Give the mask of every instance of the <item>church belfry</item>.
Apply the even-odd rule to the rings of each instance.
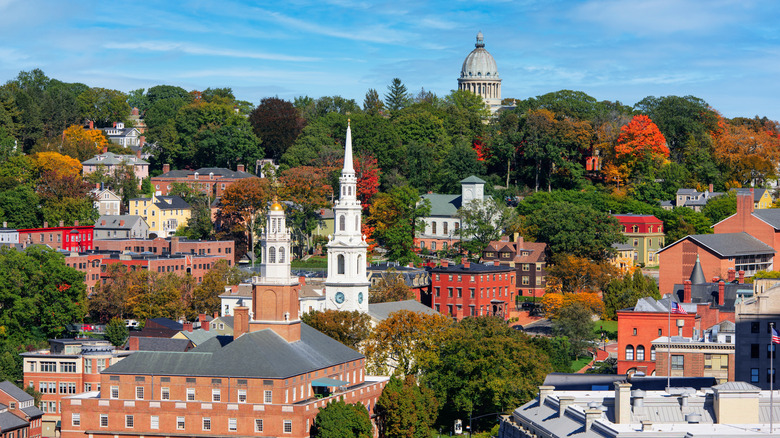
[[[351,128],[349,121],[346,135],[344,165],[340,179],[340,193],[334,207],[334,236],[329,236],[328,249],[328,271],[325,283],[326,305],[328,309],[368,312],[368,292],[369,284],[366,273],[367,253],[367,244],[361,230],[361,204],[356,195],[357,183],[353,162]]]

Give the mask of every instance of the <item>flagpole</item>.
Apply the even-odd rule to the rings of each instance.
[[[668,334],[667,332],[668,340],[668,345],[667,343],[668,351],[667,366],[668,370],[667,375],[667,391],[670,391],[671,364],[671,324],[672,302],[672,294],[669,294],[669,303],[668,326]]]
[[[773,386],[774,376],[773,361],[775,353],[775,338],[774,323],[770,321],[770,356],[770,420],[770,436],[773,432]]]

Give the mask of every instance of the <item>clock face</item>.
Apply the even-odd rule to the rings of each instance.
[[[358,297],[358,303],[362,304],[363,300],[363,293],[361,292],[359,292]]]
[[[336,303],[340,304],[344,302],[345,300],[345,295],[341,292],[337,292],[335,295],[335,299]]]

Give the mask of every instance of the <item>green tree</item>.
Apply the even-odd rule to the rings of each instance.
[[[312,438],[371,438],[373,435],[373,426],[369,417],[369,414],[364,405],[360,403],[348,404],[343,401],[339,400],[329,402],[325,407],[320,409],[311,428],[310,434]]]
[[[483,200],[474,199],[459,209],[457,214],[461,221],[461,226],[455,232],[464,238],[460,245],[468,250],[469,256],[476,255],[480,256],[483,250],[491,241],[498,240],[501,235],[513,233],[519,226],[518,218],[515,210],[501,204],[493,198],[487,198]]]
[[[633,274],[626,273],[622,278],[618,278],[609,282],[603,292],[604,310],[604,317],[611,320],[615,320],[617,316],[616,311],[635,306],[638,299],[646,297],[651,297],[657,299],[661,298],[658,288],[658,284],[653,279],[642,274],[641,270],[637,269]]]
[[[127,95],[122,92],[115,90],[94,87],[84,91],[78,97],[78,101],[81,113],[86,119],[94,121],[100,127],[110,126],[114,122],[124,122],[132,110],[127,102]]]
[[[361,345],[368,337],[371,332],[371,326],[370,317],[366,314],[356,311],[324,310],[326,311],[315,311],[304,313],[300,319],[306,324],[349,347],[359,351]]]
[[[438,409],[438,403],[431,390],[419,384],[413,376],[406,376],[403,380],[392,376],[376,403],[375,410],[377,417],[376,423],[379,430],[379,436],[383,438],[428,438],[432,436],[432,427],[435,422]]]
[[[384,107],[384,105],[376,89],[371,88],[367,92],[364,99],[363,105],[363,109],[365,113],[372,116],[380,114]]]
[[[507,326],[503,319],[492,317],[473,317],[461,320],[450,334],[441,343],[435,359],[423,365],[422,383],[432,389],[440,405],[437,424],[449,426],[456,419],[498,412],[508,412],[536,396],[539,386],[551,369],[550,361],[546,354],[533,346],[526,336]],[[492,420],[474,421],[475,431],[487,426],[492,426]]]
[[[389,90],[385,95],[385,105],[391,113],[404,108],[410,104],[411,98],[406,87],[399,78],[394,78],[391,83],[387,88]]]
[[[688,235],[701,234],[712,234],[711,222],[703,213],[697,212],[690,208],[684,207],[676,207],[671,210],[661,210],[656,213],[656,217],[662,220],[664,225],[665,238],[667,242],[674,242]]]
[[[611,245],[616,242],[625,242],[625,236],[621,233],[619,223],[615,217],[595,210],[589,206],[572,204],[567,202],[553,202],[542,207],[533,214],[525,217],[524,226],[536,241],[547,243],[552,254],[567,253],[599,261],[605,260],[615,252]]]
[[[567,373],[571,372],[572,359],[570,354],[571,348],[568,338],[561,336],[550,337],[542,336],[536,336],[529,338],[530,343],[536,348],[546,353],[551,363],[553,372],[558,372]]]
[[[464,140],[460,140],[448,150],[440,165],[439,178],[439,186],[442,192],[447,193],[458,193],[461,188],[460,181],[471,176],[479,176],[484,174],[484,167],[472,145]]]
[[[732,190],[723,195],[710,199],[702,209],[701,213],[708,218],[711,223],[715,224],[736,213],[736,191]]]
[[[205,314],[209,315],[219,311],[221,302],[219,296],[225,293],[225,286],[239,284],[245,275],[238,268],[229,265],[227,261],[219,259],[209,271],[204,274],[202,282],[195,287],[191,304],[191,311],[189,316],[194,316],[200,314]]]
[[[560,309],[553,321],[553,332],[558,336],[563,336],[568,338],[570,344],[572,357],[581,357],[585,354],[590,342],[596,340],[596,335],[594,330],[595,325],[592,319],[592,312],[584,306],[576,302]]]
[[[127,339],[129,334],[129,330],[123,320],[115,317],[106,325],[105,332],[105,338],[114,346],[118,347],[124,344]]]
[[[369,225],[374,227],[374,237],[381,246],[385,248],[389,259],[405,263],[417,259],[414,240],[416,229],[422,226],[421,218],[427,215],[430,210],[430,202],[421,199],[416,189],[408,186],[394,187],[389,193],[377,193],[370,208]]]

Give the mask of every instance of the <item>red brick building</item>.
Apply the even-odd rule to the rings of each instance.
[[[126,251],[138,253],[147,252],[157,255],[176,254],[192,254],[217,256],[232,260],[234,256],[235,241],[223,241],[209,240],[205,241],[188,239],[177,237],[169,237],[167,238],[144,239],[136,238],[105,239],[95,240],[93,248],[97,251],[103,251],[122,252]]]
[[[544,295],[546,287],[547,244],[542,242],[525,242],[521,235],[516,234],[512,242],[508,236],[503,236],[500,241],[491,241],[482,253],[482,260],[486,262],[498,262],[502,265],[514,267],[516,271],[516,289],[519,296],[528,297],[540,297]]]
[[[157,195],[168,195],[172,183],[183,183],[206,194],[212,199],[221,197],[223,192],[232,184],[237,181],[248,178],[258,178],[257,176],[246,172],[244,165],[238,165],[236,171],[224,168],[202,168],[195,170],[170,170],[170,164],[163,164],[163,174],[151,178],[151,182]]]
[[[50,348],[22,354],[23,360],[24,384],[37,390],[43,394],[40,406],[42,413],[42,435],[48,437],[55,437],[55,424],[61,419],[62,401],[63,397],[84,392],[100,390],[101,381],[100,371],[121,360],[130,353],[115,350],[108,341],[81,338],[79,339],[50,339]]]
[[[9,381],[2,381],[0,384],[0,436],[7,438],[41,438],[42,434],[42,420],[43,412],[34,405],[34,398],[30,395]]]
[[[497,261],[490,265],[471,263],[466,261],[462,264],[450,266],[446,261],[442,261],[441,266],[430,268],[431,284],[433,288],[432,299],[432,306],[436,311],[453,317],[459,320],[469,316],[493,315],[508,319],[508,306],[513,305],[516,294],[516,269],[510,266],[500,265]]]
[[[714,377],[721,383],[735,380],[735,343],[713,342],[705,342],[697,339],[672,337],[671,343],[667,337],[661,337],[652,342],[653,348],[657,351],[656,364],[656,376],[689,377]]]
[[[94,226],[79,226],[77,220],[74,226],[63,226],[61,222],[59,227],[49,227],[48,223],[44,222],[44,228],[19,229],[19,243],[25,247],[32,244],[36,244],[47,245],[56,250],[77,251],[87,251],[93,249],[93,232]]]
[[[771,208],[769,209],[755,209],[754,190],[750,188],[750,192],[737,192],[737,212],[733,215],[721,221],[713,226],[714,232],[717,234],[745,232],[768,245],[776,250],[780,247],[780,209]]]

